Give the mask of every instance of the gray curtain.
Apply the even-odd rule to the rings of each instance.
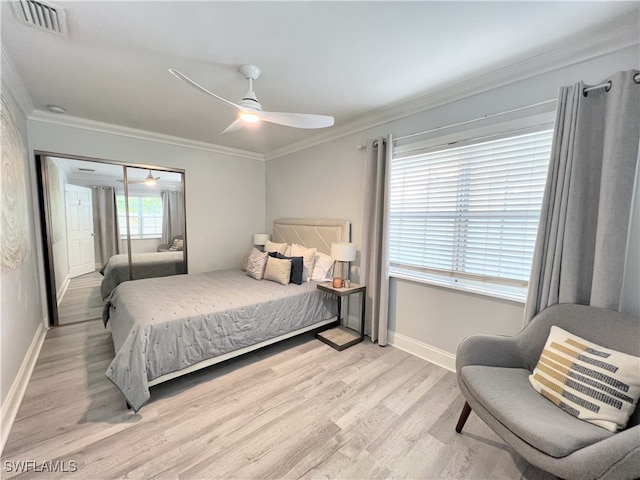
[[[360,280],[366,285],[367,289],[365,324],[369,326],[372,341],[377,341],[381,347],[387,344],[388,307],[389,287],[388,256],[388,229],[387,225],[388,199],[388,174],[390,153],[391,137],[388,140],[380,138],[367,141],[365,157],[365,181]]]
[[[120,234],[116,202],[116,192],[114,188],[103,186],[93,187],[93,216],[96,251],[100,253],[100,260],[103,265],[107,262],[110,257],[120,252]]]
[[[184,235],[184,227],[185,221],[183,199],[183,194],[179,191],[167,191],[161,191],[163,209],[162,244],[169,244],[176,235]]]
[[[586,86],[583,82],[560,89],[551,159],[533,260],[524,320],[526,322],[550,305],[561,303],[571,303],[596,306],[615,310],[619,309],[622,289],[630,214],[637,166],[640,125],[640,85],[634,81],[635,71],[617,73],[611,79],[611,89],[602,88],[584,93]]]

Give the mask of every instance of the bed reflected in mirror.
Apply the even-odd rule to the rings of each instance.
[[[152,167],[142,168],[107,162],[48,156],[42,158],[43,198],[48,211],[46,234],[50,276],[48,280],[52,307],[56,310],[54,324],[62,325],[101,317],[104,301],[119,283],[144,278],[187,273],[183,172],[165,170]]]

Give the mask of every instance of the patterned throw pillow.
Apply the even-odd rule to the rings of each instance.
[[[184,241],[183,239],[174,239],[169,249],[173,251],[178,251],[183,249]]]
[[[268,256],[268,252],[261,252],[257,249],[253,248],[249,257],[246,270],[248,275],[257,280],[262,280],[263,278]]]
[[[599,426],[613,432],[624,429],[637,404],[640,393],[640,358],[603,347],[583,339],[553,325],[537,365],[529,379],[532,386],[541,394],[571,415]]]
[[[331,279],[334,262],[334,259],[328,255],[321,252],[317,252],[315,256],[315,262],[312,274],[311,280],[323,282]]]
[[[251,252],[245,254],[242,259],[241,262],[241,267],[240,265],[241,270],[245,272],[247,271],[248,261],[251,254]]]

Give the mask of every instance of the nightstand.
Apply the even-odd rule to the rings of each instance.
[[[341,322],[341,304],[342,297],[344,297],[359,293],[361,297],[360,326],[360,332],[357,332],[345,326],[340,326],[320,332],[316,335],[318,339],[338,350],[343,350],[357,343],[361,342],[364,338],[365,307],[366,295],[366,286],[353,283],[347,288],[334,288],[331,282],[326,283],[318,284],[318,289],[336,296],[338,308],[338,321]]]

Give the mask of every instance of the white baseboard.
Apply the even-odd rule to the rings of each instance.
[[[57,293],[57,305],[59,306],[70,283],[70,276],[67,275],[60,288]]]
[[[44,341],[48,327],[48,319],[45,317],[38,327],[34,335],[33,339],[11,388],[5,400],[0,407],[0,454],[3,450],[21,403]]]
[[[440,366],[450,371],[455,372],[455,363],[456,359],[455,355],[411,338],[389,330],[388,335],[388,343],[396,348],[407,352],[418,357]]]

